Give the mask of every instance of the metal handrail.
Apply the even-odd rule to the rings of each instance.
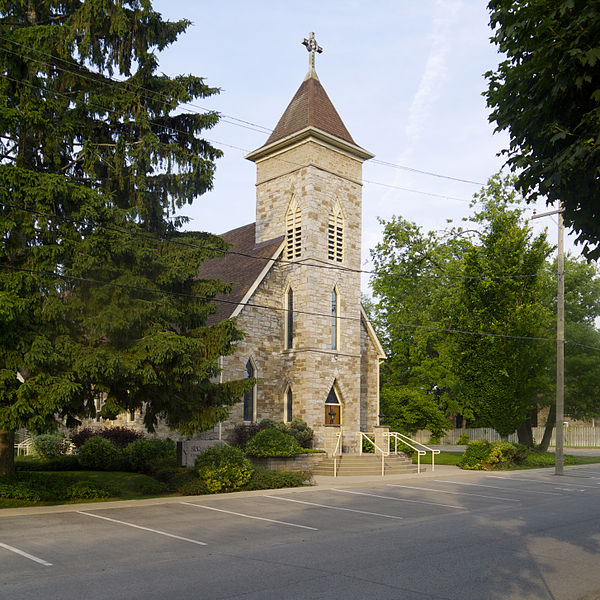
[[[408,446],[417,452],[418,473],[420,473],[420,457],[426,455],[429,450],[432,454],[432,472],[435,472],[435,461],[434,457],[436,454],[440,454],[440,450],[431,448],[422,443],[412,439],[405,435],[397,432],[387,432],[383,435],[394,438],[394,445],[395,449],[393,453],[397,454],[397,447],[398,441]],[[419,449],[412,444],[416,444],[426,450]]]
[[[338,432],[337,434],[336,432],[337,442],[335,448],[333,452],[334,464],[334,471],[333,476],[337,478],[337,463],[338,449],[339,449],[342,437],[342,433]]]
[[[360,456],[362,453],[362,442],[363,438],[373,445],[375,452],[379,451],[381,455],[382,464],[381,471],[382,478],[385,474],[385,456],[389,456],[389,451],[387,452],[380,448],[368,435],[363,432],[358,431],[360,440],[359,449]]]

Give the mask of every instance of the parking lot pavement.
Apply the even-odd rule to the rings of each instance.
[[[85,589],[85,600],[191,598],[262,600],[272,598],[382,598],[487,600],[534,599],[573,600],[600,588],[597,559],[600,548],[600,521],[597,508],[600,497],[600,464],[566,468],[565,476],[557,477],[549,469],[498,473],[467,472],[443,466],[419,476],[321,478],[313,487],[127,502],[90,503],[33,510],[15,509],[0,511],[0,597],[80,600]]]

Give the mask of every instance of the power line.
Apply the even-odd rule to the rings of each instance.
[[[219,115],[221,121],[261,133],[272,133],[273,129],[245,120],[200,106],[193,103],[177,101],[178,106],[196,108],[206,112]],[[446,175],[377,159],[372,159],[372,163],[396,169],[458,182],[481,186],[485,185],[485,183]],[[57,66],[2,47],[4,51],[67,73],[98,83],[96,79],[85,74],[71,71]],[[34,48],[30,48],[9,38],[0,35],[0,38],[21,47],[37,52],[55,60],[81,68],[80,64],[50,54]],[[141,86],[136,86],[141,90],[170,101],[176,100],[172,96]],[[97,73],[105,85],[120,85],[124,82]],[[424,193],[419,191],[392,185],[387,186],[415,193]],[[465,200],[441,195],[439,197],[461,201]],[[141,95],[142,98],[153,99],[149,95]],[[198,114],[193,110],[185,108],[188,112]],[[239,149],[245,152],[250,152],[246,149]],[[218,142],[213,142],[222,145],[226,145]],[[367,182],[377,184],[379,182]],[[436,196],[436,194],[427,194]]]
[[[490,275],[478,276],[454,275],[414,275],[410,276],[392,272],[357,269],[341,266],[310,263],[302,263],[281,258],[270,258],[232,250],[219,248],[205,244],[199,244],[167,237],[157,236],[151,233],[140,231],[133,231],[112,226],[103,225],[89,221],[70,218],[55,214],[19,206],[11,203],[4,203],[4,206],[32,214],[48,218],[57,219],[77,225],[89,226],[126,235],[142,237],[151,241],[169,243],[181,246],[212,251],[224,254],[230,254],[263,261],[291,265],[301,264],[309,267],[363,274],[393,277],[410,280],[418,278],[427,279],[474,280],[534,278],[539,274]],[[181,232],[184,236],[186,232]]]
[[[51,271],[28,269],[0,263],[0,268],[69,281],[99,285],[104,285],[146,293],[160,294],[210,302],[218,302],[237,306],[257,308],[276,311],[281,313],[289,311],[285,308],[248,302],[244,303],[220,298],[214,298],[179,292],[157,289],[153,289],[89,278],[62,274]],[[438,332],[487,337],[503,338],[530,341],[541,341],[556,342],[555,338],[524,336],[517,336],[505,334],[497,334],[486,332],[478,332],[422,325],[404,324],[398,323],[394,325],[412,329],[421,329]],[[312,312],[313,311],[291,310],[292,314],[314,316],[332,319],[332,314]],[[359,322],[362,317],[352,317],[337,315],[336,319]],[[600,350],[600,348],[594,348],[590,349]]]
[[[434,197],[468,203],[472,201],[441,194],[427,192],[403,187],[391,184],[362,179],[353,180],[352,181],[358,184],[367,183],[419,194]],[[45,93],[49,93],[64,97],[71,102],[73,100],[68,95],[54,90],[49,90],[25,81],[19,80],[5,74],[1,74],[4,78],[19,84],[27,86]],[[172,126],[148,120],[147,124],[160,128],[165,131],[170,131],[174,133],[180,133],[186,136],[194,135],[190,132],[178,129]],[[248,149],[218,141],[205,136],[205,142],[238,150],[247,153],[251,151]],[[118,111],[106,107],[89,101],[87,105],[103,111],[103,112],[116,114],[120,116]],[[298,163],[279,157],[275,157],[276,160],[299,168],[303,168],[311,165]]]

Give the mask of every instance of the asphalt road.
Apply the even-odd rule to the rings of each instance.
[[[204,496],[121,504],[80,504],[75,506],[0,511],[0,598],[13,600],[254,599],[391,599],[522,600],[535,599],[574,600],[594,595],[600,588],[600,464],[566,468],[562,478],[547,470],[489,474],[464,472],[446,468],[429,477],[400,477],[353,484],[339,477],[333,486],[214,496]]]

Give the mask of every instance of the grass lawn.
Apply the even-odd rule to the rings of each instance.
[[[440,454],[435,454],[435,464],[444,465],[452,465],[456,466],[458,462],[462,456],[462,452],[457,452],[441,451]],[[431,464],[431,460],[432,456],[430,451],[426,455],[422,456],[420,460],[421,464]],[[417,456],[415,453],[412,458],[413,464],[417,464]]]
[[[543,453],[532,453],[528,455],[523,464],[513,467],[513,470],[550,467],[554,467],[555,463],[555,454],[551,452]],[[583,465],[587,464],[600,463],[600,456],[579,456],[564,454],[564,464],[568,466],[573,465]],[[441,451],[440,454],[435,456],[435,464],[444,465],[457,465],[463,453],[457,452]],[[426,455],[421,457],[421,464],[431,464],[431,452]],[[413,464],[417,464],[417,457],[413,454]]]

